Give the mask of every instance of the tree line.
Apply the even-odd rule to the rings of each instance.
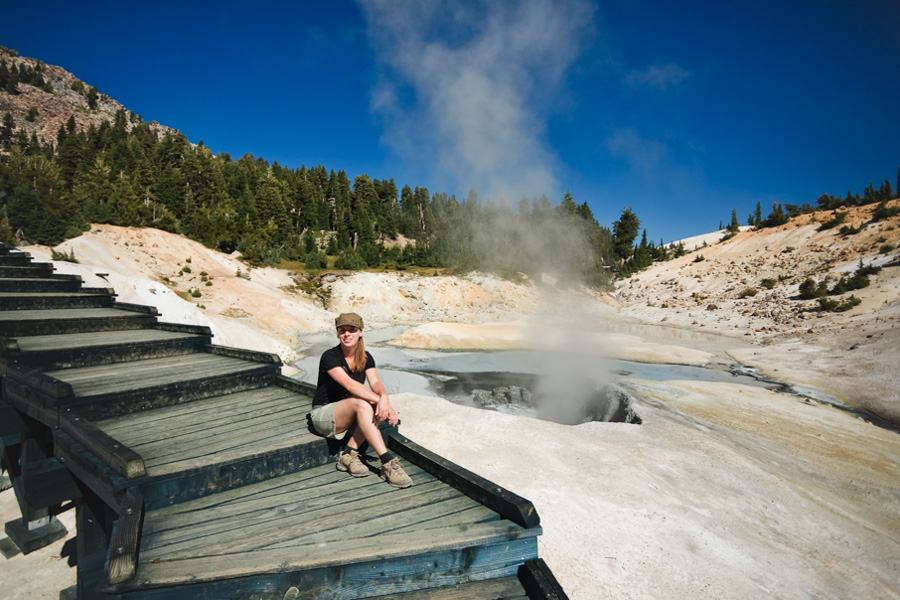
[[[876,204],[880,205],[876,212],[876,217],[887,209],[886,204],[897,196],[889,180],[885,179],[877,189],[870,182],[866,187],[863,193],[848,191],[844,197],[824,193],[815,200],[815,206],[805,203],[801,205],[773,203],[771,212],[764,218],[761,205],[758,201],[754,212],[748,215],[747,225],[756,228],[776,227],[785,224],[795,217],[822,210],[836,210],[843,208]],[[733,209],[731,223],[725,230],[727,236],[736,234],[739,230],[736,210]],[[900,168],[898,168],[896,184],[896,190],[900,194]],[[720,221],[720,229],[724,228]]]
[[[283,261],[302,261],[307,269],[441,267],[457,271],[484,270],[507,276],[537,276],[550,270],[596,286],[608,283],[610,269],[633,273],[661,256],[660,248],[645,240],[635,246],[640,221],[630,208],[625,209],[612,230],[597,223],[586,202],[578,205],[569,192],[556,207],[544,196],[522,199],[514,207],[505,202],[482,202],[473,189],[465,200],[417,186],[399,189],[393,178],[379,180],[360,174],[351,181],[346,172],[321,166],[289,168],[247,154],[234,161],[227,153],[215,155],[201,142],[194,146],[180,133],[159,134],[137,115],[120,110],[113,119],[79,132],[73,117],[59,129],[55,143],[41,143],[34,134],[29,138],[7,112],[0,124],[0,219],[0,240],[11,244],[13,232],[21,231],[30,242],[53,245],[86,231],[92,223],[152,227],[184,235],[223,252],[239,251],[250,264],[273,264]]]

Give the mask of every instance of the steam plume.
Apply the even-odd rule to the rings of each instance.
[[[432,169],[462,190],[474,188],[489,199],[517,199],[522,193],[530,196],[546,193],[553,197],[558,191],[554,174],[557,158],[545,139],[547,112],[563,88],[565,72],[578,55],[589,29],[594,8],[583,0],[529,0],[513,2],[358,0],[367,19],[369,36],[381,69],[380,81],[372,96],[372,108],[386,121],[385,141],[403,156],[433,156]]]

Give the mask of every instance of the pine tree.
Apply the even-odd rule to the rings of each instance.
[[[737,210],[733,208],[731,222],[728,229],[731,232],[737,234],[740,230],[740,226],[738,220],[737,214]]]
[[[623,265],[628,258],[633,254],[633,244],[640,226],[640,221],[630,207],[623,209],[621,217],[613,223],[613,247],[615,254]]]
[[[3,119],[2,126],[0,126],[0,146],[7,147],[11,144],[15,127],[15,122],[10,112],[6,112]]]
[[[91,86],[88,91],[87,98],[88,106],[90,110],[96,110],[98,106],[98,91],[95,86]]]
[[[577,206],[573,199],[571,192],[567,191],[563,199],[557,209],[558,212],[563,214],[572,215],[576,214],[577,210]]]

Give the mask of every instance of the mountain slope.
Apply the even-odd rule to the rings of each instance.
[[[38,73],[46,85],[38,86],[20,81],[16,87],[17,93],[13,95],[6,90],[0,91],[0,120],[7,113],[11,114],[17,129],[24,129],[27,137],[36,136],[40,142],[56,144],[57,134],[61,126],[65,126],[70,118],[74,118],[77,130],[82,131],[92,126],[97,127],[104,121],[114,122],[117,112],[127,110],[119,102],[101,93],[97,94],[95,107],[90,106],[90,86],[62,67],[46,64],[36,59],[20,56],[14,51],[0,47],[0,61],[4,61],[9,71],[31,70]],[[125,123],[128,130],[141,121],[139,117],[130,112]],[[151,128],[162,134],[177,131],[152,121]],[[32,120],[27,119],[31,109],[36,109],[37,113]]]
[[[874,205],[842,209],[847,227],[862,229],[857,233],[843,235],[837,227],[822,230],[822,224],[834,218],[833,210],[803,215],[780,227],[743,231],[730,240],[700,248],[680,258],[656,265],[618,284],[615,293],[622,313],[643,321],[706,331],[755,341],[761,348],[733,353],[733,358],[757,367],[773,378],[811,385],[900,424],[900,380],[895,369],[900,338],[900,215],[872,223]],[[799,287],[809,277],[832,288],[841,276],[852,276],[861,262],[882,267],[868,287],[832,298],[842,302],[854,294],[861,304],[845,312],[821,311],[817,300],[800,300]],[[893,200],[888,206],[900,207],[900,200]]]

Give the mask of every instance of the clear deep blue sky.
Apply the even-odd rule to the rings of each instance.
[[[300,2],[159,1],[149,2],[4,2],[0,6],[0,44],[64,68],[149,121],[158,121],[235,158],[247,153],[291,167],[322,165],[354,176],[362,174],[466,197],[473,186],[484,200],[545,194],[555,206],[569,189],[577,203],[587,202],[600,224],[608,226],[630,205],[653,240],[671,240],[714,230],[736,208],[742,224],[759,201],[767,215],[773,203],[810,204],[822,193],[842,195],[888,179],[896,187],[900,155],[900,7],[898,0],[762,0],[751,2],[635,0],[532,0],[514,1],[340,0]]]

